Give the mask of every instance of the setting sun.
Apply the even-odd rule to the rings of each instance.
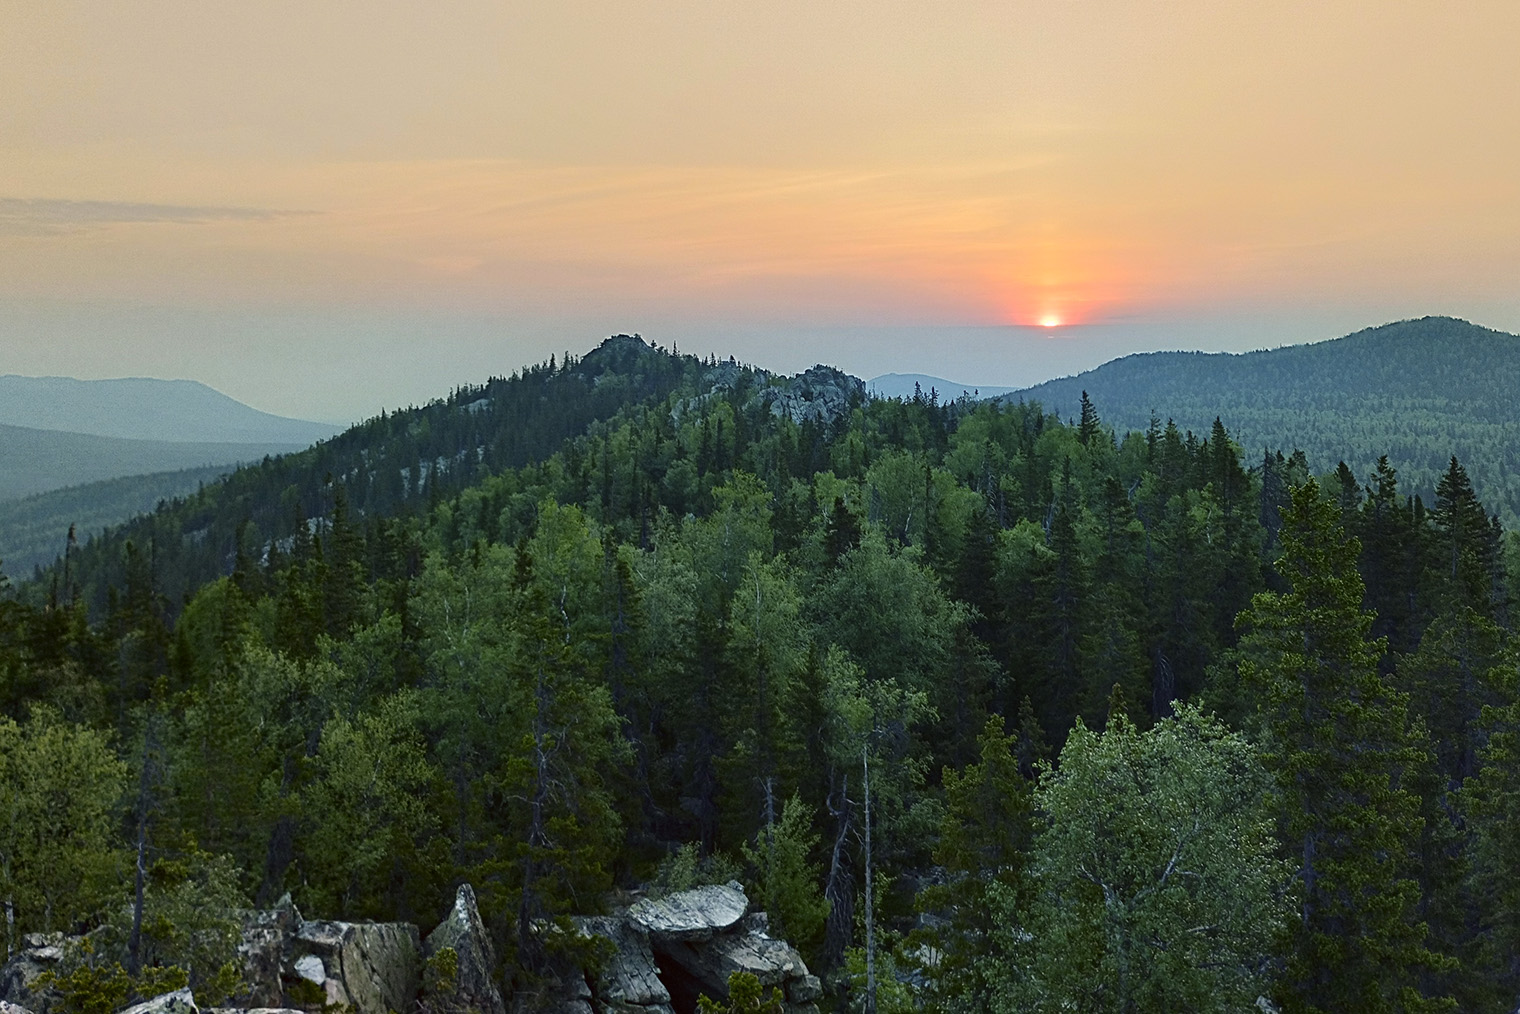
[[[1052,328],[1059,326],[1061,322],[1059,318],[1052,314],[1047,314],[1041,318],[1040,323],[1041,327]]]

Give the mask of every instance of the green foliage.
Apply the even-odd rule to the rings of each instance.
[[[240,881],[240,872],[229,857],[191,851],[172,858],[160,858],[150,867],[145,887],[140,956],[143,977],[155,974],[154,969],[181,969],[187,976],[186,983],[193,989],[199,1001],[209,1006],[219,1005],[242,989],[242,962],[237,950],[242,941],[242,913],[249,905]],[[125,953],[132,919],[132,904],[124,903],[113,909],[102,928],[102,938],[116,951]]]
[[[742,872],[740,864],[722,852],[704,854],[699,843],[691,842],[681,846],[660,862],[655,876],[648,889],[650,896],[658,898],[704,885],[723,884],[738,879]]]
[[[766,825],[757,832],[753,844],[746,842],[741,846],[746,861],[757,871],[758,895],[769,917],[772,933],[795,944],[806,956],[815,953],[820,944],[830,905],[820,892],[821,868],[811,857],[821,839],[811,829],[813,814],[797,794],[785,802],[779,821]]]
[[[1429,512],[1384,461],[1361,488],[1355,467],[1337,468],[1325,494],[1290,495],[1312,472],[1304,453],[1243,453],[1214,411],[1181,427],[1146,416],[1121,438],[1126,412],[1100,384],[1071,425],[1037,405],[866,399],[826,368],[792,381],[733,363],[668,354],[622,336],[579,361],[568,357],[357,428],[302,454],[265,462],[70,551],[62,565],[0,601],[0,726],[1,877],[15,904],[16,931],[93,925],[116,948],[131,844],[146,814],[148,960],[183,965],[201,993],[218,992],[217,928],[242,885],[264,906],[289,889],[309,913],[430,923],[452,884],[468,879],[523,1002],[601,945],[574,933],[568,915],[598,911],[660,866],[655,892],[732,878],[744,853],[756,899],[826,979],[848,990],[850,950],[862,943],[867,765],[879,1002],[951,1011],[1088,1002],[1122,964],[1131,1002],[1207,1006],[1276,976],[1290,1008],[1413,1009],[1449,994],[1478,1010],[1513,988],[1513,677],[1511,578],[1520,555],[1476,497],[1494,475],[1487,459],[1460,467],[1444,448]],[[1280,855],[1294,863],[1299,920],[1271,947],[1228,932],[1180,942],[1165,937],[1183,917],[1233,896],[1210,889],[1142,892],[1188,803],[1239,834],[1190,866],[1213,885],[1261,851],[1248,754],[1269,766]],[[1113,912],[1093,903],[1094,882],[1070,873],[1080,843],[1115,888]],[[1204,689],[1257,752],[1191,710]],[[122,756],[152,775],[124,799]],[[1028,783],[1066,745],[1035,806]],[[1235,893],[1260,891],[1252,874],[1230,877]],[[1071,969],[1054,968],[1051,948],[1064,940]]]
[[[105,735],[64,721],[52,710],[37,706],[29,719],[19,724],[7,717],[0,717],[0,901],[13,908],[14,922],[8,921],[9,933],[44,932],[66,927],[97,914],[106,900],[121,847],[113,832],[114,809],[125,788],[126,766],[116,758]]]
[[[947,767],[942,774],[947,803],[933,859],[945,869],[946,882],[922,889],[916,903],[933,920],[927,928],[911,934],[908,940],[929,984],[928,993],[940,1008],[950,1010],[986,1010],[994,1001],[995,983],[1015,956],[1004,949],[1006,937],[998,932],[1006,898],[1019,898],[1026,889],[1025,871],[1032,830],[1030,787],[1020,770],[1016,738],[1004,734],[1002,718],[990,717],[979,738],[980,760],[958,771]]]
[[[1079,723],[1063,748],[1058,766],[1044,770],[1034,794],[1042,823],[1031,852],[1031,898],[1021,923],[1027,934],[1018,949],[1026,956],[996,970],[1002,1001],[1042,1009],[1137,1011],[1162,1010],[1228,1011],[1249,1008],[1267,984],[1262,969],[1278,931],[1290,914],[1279,893],[1289,871],[1279,859],[1265,796],[1269,780],[1249,743],[1194,707],[1185,706],[1144,733],[1119,715],[1100,736]]]
[[[71,948],[62,968],[45,972],[36,980],[36,988],[55,991],[59,998],[54,1009],[64,1014],[111,1014],[131,1003],[184,989],[191,978],[184,968],[176,966],[148,966],[136,977],[129,975],[119,962],[101,959],[88,939],[76,948]],[[211,995],[212,1002],[220,1002],[230,991]]]
[[[1421,969],[1440,965],[1426,945],[1428,927],[1415,911],[1420,892],[1411,862],[1421,830],[1420,801],[1400,780],[1422,761],[1422,744],[1411,731],[1406,700],[1377,672],[1384,645],[1367,639],[1373,616],[1362,609],[1364,587],[1355,565],[1361,546],[1343,534],[1338,510],[1312,481],[1294,489],[1282,517],[1282,554],[1277,566],[1289,590],[1259,594],[1239,621],[1249,632],[1240,671],[1257,690],[1268,737],[1265,760],[1276,779],[1279,832],[1298,868],[1300,917],[1292,923],[1287,965],[1277,992],[1288,1012],[1352,1009],[1369,1011],[1440,1009],[1423,999]]]
[[[759,980],[753,973],[735,971],[729,975],[727,1002],[715,1002],[704,994],[698,997],[698,1008],[701,1014],[782,1014],[784,1007],[783,997],[779,988],[774,987],[766,994]]]

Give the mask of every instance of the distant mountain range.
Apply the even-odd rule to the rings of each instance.
[[[48,560],[61,548],[69,523],[78,522],[82,533],[121,521],[165,499],[182,495],[242,463],[301,450],[340,431],[338,427],[263,413],[195,381],[139,378],[85,381],[70,378],[0,375],[0,561],[11,574]]]
[[[302,449],[308,444],[201,442],[125,439],[70,432],[0,425],[0,502],[106,479],[213,465],[227,466]]]
[[[1264,449],[1304,450],[1314,470],[1330,471],[1343,459],[1363,481],[1380,455],[1387,454],[1408,486],[1428,497],[1453,453],[1464,463],[1485,503],[1514,528],[1520,519],[1520,337],[1447,317],[1430,317],[1371,328],[1335,340],[1242,354],[1165,352],[1130,355],[1073,377],[1054,380],[1005,396],[1006,400],[1035,400],[1064,418],[1076,417],[1084,389],[1105,423],[1120,432],[1146,430],[1153,416],[1205,437],[1217,415],[1250,459],[1259,460]]]
[[[877,397],[911,398],[917,389],[927,396],[932,392],[936,392],[940,401],[955,400],[963,396],[975,398],[991,398],[1017,391],[1012,387],[962,384],[943,378],[920,374],[904,374],[890,373],[873,378],[866,382],[868,392]]]
[[[282,417],[256,410],[196,381],[135,378],[87,381],[61,377],[33,377],[0,375],[0,424],[117,438],[172,442],[297,445],[303,447],[336,434],[343,427]]]

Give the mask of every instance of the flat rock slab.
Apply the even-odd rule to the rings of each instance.
[[[629,908],[628,917],[654,938],[675,941],[705,941],[735,925],[744,915],[748,907],[748,900],[738,884],[731,882],[727,885],[711,885],[673,894],[661,899],[641,899]]]

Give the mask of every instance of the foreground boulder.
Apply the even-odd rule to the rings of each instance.
[[[281,1008],[285,1005],[283,976],[290,942],[299,930],[302,919],[287,892],[271,910],[250,912],[245,915],[241,942],[238,949],[243,962],[246,993],[237,999],[249,1009]]]
[[[199,1014],[199,1010],[190,989],[187,988],[164,994],[142,1002],[125,1009],[119,1014]]]
[[[449,1000],[484,1014],[505,1014],[505,1004],[494,979],[496,964],[495,952],[478,910],[475,895],[470,884],[459,886],[453,908],[448,916],[427,938],[422,949],[425,960],[433,961],[446,949],[452,950],[456,957],[453,993]]]
[[[651,935],[658,935],[661,939],[698,942],[709,940],[717,933],[730,929],[744,917],[748,907],[748,901],[739,883],[731,882],[726,885],[710,885],[676,893],[660,899],[641,899],[628,908],[627,917]]]
[[[38,934],[33,932],[23,937],[21,946],[0,970],[0,1003],[35,1014],[47,1014],[60,998],[56,991],[40,987],[35,980],[44,973],[58,969],[71,942],[61,933]]]
[[[658,899],[641,899],[620,915],[575,920],[582,934],[604,937],[615,950],[596,978],[589,1003],[597,1014],[689,1014],[696,1010],[699,995],[727,999],[729,975],[736,971],[754,974],[764,986],[782,988],[788,1014],[816,1014],[815,1001],[823,994],[819,980],[810,974],[800,954],[788,942],[770,936],[765,913],[746,914],[749,902],[738,883],[697,888]]]
[[[305,921],[295,936],[287,965],[300,978],[323,990],[327,1004],[351,1006],[357,1014],[381,1014],[407,1010],[417,995],[420,982],[421,950],[417,927],[402,923],[352,923],[325,921]]]
[[[602,966],[594,993],[605,1009],[623,1012],[638,1008],[653,1014],[674,1014],[669,991],[662,979],[651,946],[647,929],[631,917],[581,917],[575,920],[576,927],[585,935],[601,937],[611,942],[615,949],[611,957]]]
[[[318,1008],[330,1004],[350,1006],[354,1014],[386,1014],[409,1011],[414,1005],[420,983],[422,954],[418,931],[412,924],[305,920],[287,895],[273,909],[246,913],[239,952],[243,961],[245,992],[235,999],[236,1010],[262,1011]]]

